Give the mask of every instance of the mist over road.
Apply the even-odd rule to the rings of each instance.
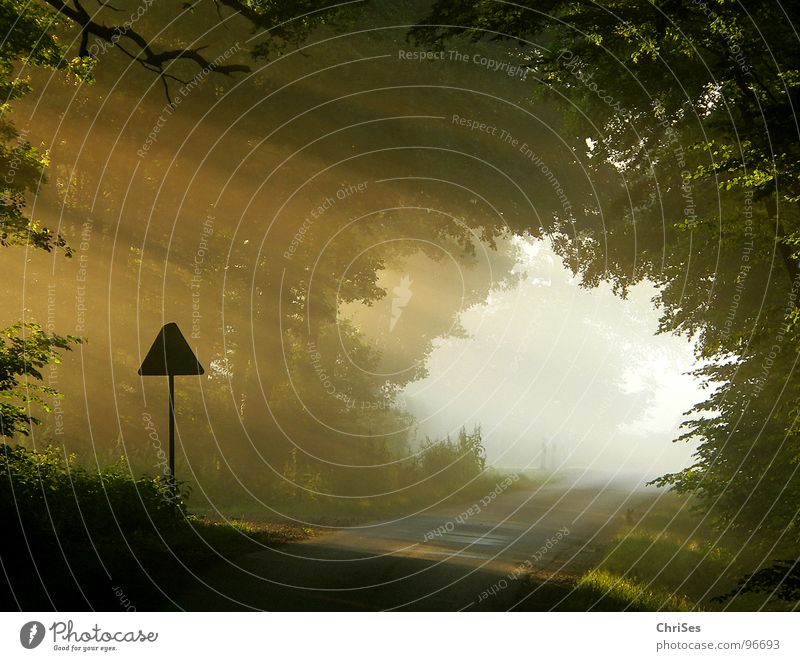
[[[549,486],[505,492],[484,507],[471,503],[453,505],[399,519],[338,530],[309,540],[249,554],[232,563],[222,563],[197,578],[164,607],[191,610],[237,610],[241,609],[313,611],[328,610],[428,610],[432,611],[538,609],[536,585],[521,579],[531,569],[539,576],[575,576],[589,568],[598,555],[600,547],[624,524],[629,511],[641,510],[652,497],[650,493],[613,486],[588,486],[578,483],[571,486]]]

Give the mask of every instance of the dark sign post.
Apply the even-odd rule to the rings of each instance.
[[[161,329],[138,371],[139,376],[168,376],[169,386],[169,460],[170,478],[172,489],[176,490],[175,471],[174,426],[175,419],[174,405],[174,376],[179,375],[204,375],[204,369],[195,355],[176,323],[168,323]]]

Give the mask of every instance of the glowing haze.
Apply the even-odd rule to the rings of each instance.
[[[689,373],[695,364],[691,346],[685,338],[655,334],[659,315],[651,300],[656,290],[645,283],[634,287],[625,300],[611,292],[609,287],[584,289],[545,242],[520,238],[500,245],[500,256],[491,257],[496,263],[504,254],[515,257],[515,281],[496,287],[485,301],[460,311],[461,332],[436,339],[427,362],[427,376],[406,386],[398,402],[417,416],[419,436],[439,437],[456,434],[461,426],[481,425],[490,463],[500,466],[557,469],[583,469],[645,480],[684,466],[690,461],[691,446],[672,443],[684,412],[700,399],[699,386]],[[391,333],[419,334],[419,325],[445,325],[449,320],[448,290],[475,276],[468,270],[455,271],[450,263],[425,261],[406,265],[406,272],[387,272],[382,279],[388,290],[393,282],[412,281],[410,299]],[[387,335],[383,332],[393,299],[391,295],[373,307],[352,308],[349,315],[387,351]],[[407,353],[384,357],[392,366],[410,367],[414,357]],[[402,353],[405,344],[400,340],[388,346]]]

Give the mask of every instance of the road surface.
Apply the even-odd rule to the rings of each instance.
[[[620,488],[564,486],[508,491],[480,509],[470,504],[444,507],[410,517],[340,530],[300,542],[262,550],[218,565],[194,578],[189,586],[171,597],[164,609],[207,610],[275,610],[294,611],[421,610],[429,611],[541,609],[535,583],[519,579],[528,570],[540,578],[578,576],[593,565],[602,547],[625,522],[628,511],[642,508],[651,495]]]

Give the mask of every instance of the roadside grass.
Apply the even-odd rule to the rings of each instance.
[[[692,610],[692,604],[685,599],[662,590],[648,588],[639,582],[602,569],[596,569],[589,572],[579,579],[575,588],[565,601],[566,609],[574,611],[685,611]]]
[[[638,512],[628,512],[617,533],[604,549],[604,554],[593,569],[581,576],[555,584],[559,589],[543,590],[555,610],[578,611],[686,611],[730,609],[748,611],[768,609],[787,610],[791,605],[774,600],[765,605],[763,595],[743,594],[722,602],[714,598],[732,591],[741,576],[764,559],[754,550],[749,550],[730,537],[720,537],[693,509],[691,500],[668,494],[659,494],[639,508]],[[531,584],[543,583],[540,578],[531,577]]]
[[[190,515],[185,518],[185,525],[178,526],[162,535],[160,539],[155,536],[150,536],[157,551],[167,547],[173,551],[182,553],[183,558],[192,557],[212,560],[216,557],[225,557],[229,558],[259,550],[259,548],[269,548],[292,542],[302,541],[315,535],[317,530],[309,526],[291,523],[253,522],[236,519],[216,520]]]
[[[599,568],[607,572],[647,586],[652,585],[670,594],[679,595],[689,603],[702,603],[721,591],[720,583],[725,589],[729,584],[727,576],[732,560],[732,555],[728,550],[694,538],[685,538],[671,533],[637,528],[618,534],[607,555],[600,564]]]
[[[432,507],[463,507],[478,503],[499,488],[497,487],[513,473],[487,468],[466,484],[439,484],[434,487],[428,484],[373,498],[333,497],[318,495],[289,499],[285,498],[267,501],[269,508],[257,502],[228,504],[224,509],[225,516],[247,521],[280,522],[295,522],[299,525],[318,526],[349,526],[410,515]],[[516,476],[517,480],[502,488],[502,493],[510,493],[517,490],[534,488],[543,484],[552,477],[530,471]],[[192,498],[192,511],[205,518],[213,520],[221,517],[220,512],[206,503],[195,504]]]

